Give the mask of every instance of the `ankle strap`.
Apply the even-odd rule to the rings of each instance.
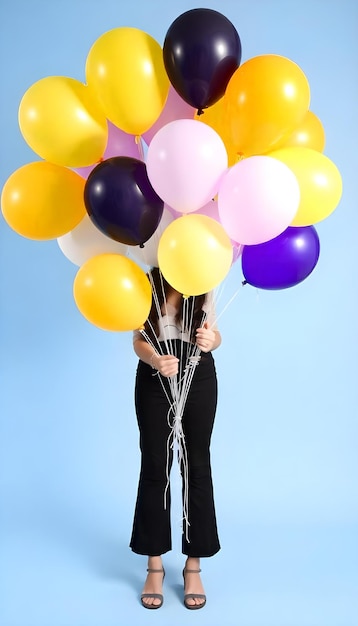
[[[159,569],[147,568],[147,572],[150,573],[163,573],[163,568]]]
[[[184,572],[187,573],[200,573],[201,571],[201,569],[186,569],[185,567]]]

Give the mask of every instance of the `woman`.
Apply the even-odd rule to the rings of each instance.
[[[153,290],[153,304],[143,332],[135,330],[133,339],[135,352],[139,358],[135,389],[135,404],[140,435],[141,467],[136,505],[130,546],[135,553],[148,556],[148,573],[141,598],[144,608],[156,609],[163,605],[162,585],[165,574],[161,556],[171,549],[169,474],[173,457],[173,439],[176,432],[182,444],[179,453],[183,483],[184,524],[181,550],[187,557],[183,572],[184,582],[184,604],[189,609],[200,609],[205,605],[206,599],[200,576],[200,558],[214,555],[220,548],[217,531],[210,463],[210,443],[217,403],[217,382],[214,362],[211,352],[221,344],[221,336],[215,325],[211,295],[191,297],[186,299],[166,282],[157,267],[150,274]]]

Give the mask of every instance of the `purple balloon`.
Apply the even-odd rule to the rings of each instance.
[[[317,232],[313,226],[304,227],[289,227],[282,233],[275,238],[261,244],[244,246],[242,257],[242,266],[245,282],[255,287],[270,290],[276,290],[288,288],[296,285],[308,277],[315,267],[318,261],[320,250],[320,245]]]
[[[99,164],[90,174],[85,184],[84,197],[87,212],[92,221],[101,232],[115,240],[125,244],[134,246],[141,245],[147,241],[157,229],[163,213],[164,203],[152,187],[148,177],[145,163],[135,158],[118,156],[108,159]]]

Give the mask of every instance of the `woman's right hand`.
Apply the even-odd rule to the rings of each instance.
[[[152,359],[152,364],[159,372],[162,376],[167,377],[175,376],[178,372],[179,359],[172,355],[155,355]]]

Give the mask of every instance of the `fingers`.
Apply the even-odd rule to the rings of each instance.
[[[162,355],[158,360],[157,366],[158,370],[163,376],[168,377],[174,376],[178,373],[178,369],[179,359],[171,355]]]
[[[200,350],[204,352],[209,352],[213,348],[215,340],[215,332],[209,329],[208,325],[206,322],[203,327],[197,329],[196,334],[196,343]]]
[[[198,347],[199,347],[202,352],[209,352],[211,349],[212,347],[213,346],[208,343],[210,342],[204,342],[206,341],[199,342],[197,339],[196,343]]]

